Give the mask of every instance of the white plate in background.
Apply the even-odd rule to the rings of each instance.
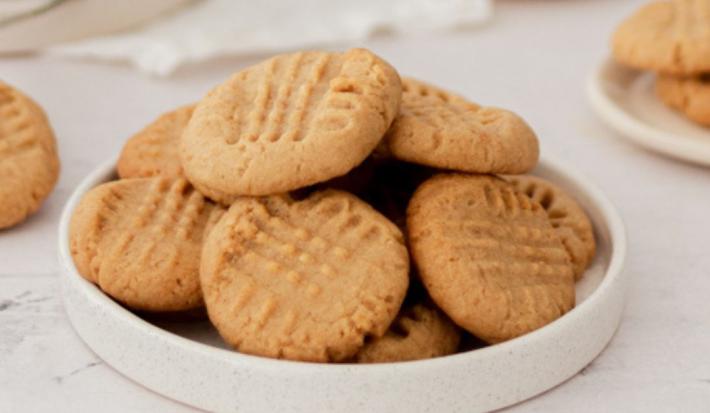
[[[587,85],[587,94],[590,104],[602,120],[624,137],[637,144],[662,154],[682,160],[710,166],[710,128],[703,127],[686,118],[680,113],[666,106],[655,95],[655,77],[653,73],[636,71],[622,66],[609,59],[602,64],[589,78]]]
[[[71,1],[57,0],[17,0],[15,1],[0,1],[0,53],[14,53],[40,49],[68,42],[105,35],[138,26],[186,5],[193,0],[128,0],[116,1],[94,0]]]
[[[627,277],[623,271],[627,243],[622,222],[613,206],[595,186],[569,166],[544,158],[533,173],[556,183],[578,200],[592,220],[597,240],[597,256],[577,286],[577,306],[558,320],[531,333],[497,345],[439,358],[407,362],[365,365],[310,363],[278,360],[242,354],[227,349],[208,322],[150,322],[125,309],[79,275],[71,259],[68,230],[72,212],[83,195],[94,186],[115,178],[114,162],[105,163],[84,179],[67,202],[59,225],[59,255],[63,296],[67,313],[76,331],[93,351],[108,364],[126,376],[162,395],[205,410],[251,412],[277,411],[286,412],[354,411],[371,412],[465,412],[488,411],[511,405],[542,393],[575,375],[602,351],[617,329],[624,305]]]

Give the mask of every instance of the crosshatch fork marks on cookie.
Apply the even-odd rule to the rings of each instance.
[[[469,232],[473,227],[477,230],[471,236],[457,239],[454,247],[463,254],[475,254],[480,262],[482,256],[496,257],[501,251],[513,259],[509,262],[494,260],[491,268],[520,275],[518,270],[523,269],[519,264],[523,262],[535,262],[540,265],[532,265],[532,275],[542,274],[551,269],[546,266],[568,266],[567,255],[557,238],[550,236],[550,229],[538,224],[536,219],[542,211],[541,206],[523,194],[514,191],[512,187],[503,187],[499,185],[483,184],[486,202],[486,207],[492,212],[493,216],[504,217],[506,224],[495,226],[486,225],[486,219],[472,214],[455,224],[444,222],[449,231],[455,231],[458,225],[458,231]],[[499,241],[497,244],[481,242],[484,240]]]
[[[72,252],[83,275],[100,286],[102,290],[131,308],[150,311],[178,311],[194,308],[202,304],[198,271],[203,235],[221,210],[217,207],[208,203],[200,193],[192,188],[186,180],[156,177],[114,181],[95,188],[82,200],[72,221]]]
[[[0,83],[0,155],[7,158],[16,156],[25,150],[31,148],[38,143],[31,116],[27,112],[30,108],[24,107],[19,103],[17,99],[9,88]]]
[[[396,314],[408,285],[408,255],[399,230],[360,201],[344,193],[328,191],[297,202],[281,196],[256,199],[244,199],[236,202],[209,238],[203,259],[203,287],[210,316],[226,340],[242,352],[313,361],[341,360],[352,356],[362,344],[366,335],[382,336]]]
[[[179,241],[186,241],[191,237],[199,222],[199,217],[204,207],[205,201],[199,193],[190,188],[188,183],[183,179],[174,180],[171,184],[168,180],[160,179],[155,179],[140,205],[135,211],[137,215],[130,215],[126,217],[130,222],[125,230],[115,240],[107,255],[107,259],[126,255],[129,250],[136,250],[136,255],[130,265],[134,268],[154,267],[150,263],[157,263],[156,271],[165,271],[177,265],[179,254],[177,245],[169,242],[162,242],[168,238],[175,238]],[[155,252],[160,247],[160,258]]]
[[[33,100],[0,80],[0,203],[3,207],[0,211],[0,228],[6,228],[17,224],[38,210],[42,202],[49,194],[55,185],[59,174],[60,164],[56,149],[55,137],[48,120],[43,111]]]
[[[235,130],[224,138],[227,144],[236,144],[242,139],[252,142],[274,143],[283,138],[293,141],[300,141],[306,136],[319,106],[328,90],[329,83],[340,71],[343,61],[325,53],[316,53],[300,52],[280,58],[272,58],[267,62],[263,73],[253,70],[247,71],[246,79],[257,84],[252,89],[247,88],[246,93],[253,96],[253,105],[246,108],[242,105],[234,105],[233,110],[233,119],[236,124]]]
[[[386,144],[393,155],[398,159],[434,167],[479,173],[520,173],[530,169],[536,164],[539,150],[536,136],[523,119],[511,112],[499,108],[484,107],[431,85],[406,77],[402,82],[403,92],[400,112],[386,136]]]
[[[401,96],[401,82],[395,70],[379,57],[363,49],[353,49],[343,53],[307,52],[280,55],[239,72],[210,92],[198,105],[181,139],[180,154],[185,175],[202,193],[228,206],[239,195],[262,196],[286,192],[343,175],[362,162],[379,143],[398,110]]]
[[[576,279],[580,279],[596,253],[596,245],[592,225],[581,206],[560,188],[551,183],[536,177],[522,175],[524,176],[508,176],[506,179],[533,200],[539,202],[545,211],[552,226],[558,234],[573,264]]]
[[[571,262],[554,229],[549,223],[542,207],[524,194],[513,190],[512,185],[497,178],[451,174],[438,176],[424,183],[415,193],[408,212],[408,224],[412,253],[423,280],[434,300],[460,325],[489,342],[502,341],[535,329],[559,317],[574,305],[574,285]]]

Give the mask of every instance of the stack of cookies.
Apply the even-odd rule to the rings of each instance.
[[[657,72],[656,87],[657,96],[667,105],[681,112],[690,119],[702,125],[710,126],[710,0],[663,0],[647,4],[620,25],[613,37],[613,53],[616,61],[632,68]]]
[[[44,112],[37,103],[16,89],[0,80],[0,230],[11,227],[23,221],[38,210],[44,200],[50,193],[56,184],[59,173],[59,161],[54,134]]]
[[[355,49],[343,53],[307,52],[280,55],[234,74],[195,104],[167,113],[126,142],[118,163],[118,180],[99,185],[87,194],[74,212],[70,233],[71,250],[79,273],[125,306],[136,311],[181,312],[205,306],[210,320],[226,342],[241,352],[269,357],[322,362],[389,362],[443,356],[460,350],[476,339],[493,344],[525,334],[555,320],[575,306],[575,284],[595,255],[592,225],[578,204],[552,183],[524,174],[534,168],[538,159],[538,139],[528,125],[511,111],[481,106],[415,79],[402,79],[391,65],[367,50]]]

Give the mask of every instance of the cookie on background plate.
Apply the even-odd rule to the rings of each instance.
[[[400,78],[394,68],[374,54],[364,49],[352,49],[344,53],[308,52],[279,55],[235,74],[228,80],[214,89],[199,102],[182,137],[181,158],[185,174],[198,189],[211,198],[228,204],[238,195],[260,196],[287,192],[343,175],[359,164],[375,149],[397,113],[401,96]]]
[[[213,226],[224,210],[208,201],[184,179],[171,180],[163,177],[150,178],[127,179],[105,183],[94,188],[84,196],[73,214],[70,226],[70,250],[79,273],[88,280],[98,285],[105,293],[132,309],[159,312],[172,312],[188,310],[203,306],[199,280],[199,264],[204,234]]]
[[[566,250],[541,205],[523,193],[516,191],[512,184],[493,176],[453,174],[440,174],[423,183],[414,194],[407,211],[407,225],[411,253],[423,283],[433,300],[455,323],[489,343],[501,342],[535,330],[555,320],[574,307],[575,291],[573,269]]]
[[[441,89],[417,80],[406,78],[402,82],[402,100],[399,114],[395,119],[386,137],[386,143],[391,155],[398,159],[432,167],[477,173],[505,173],[514,174],[528,172],[538,163],[539,145],[536,135],[522,118],[508,110],[480,106]]]
[[[656,81],[656,93],[665,104],[683,113],[687,118],[704,126],[710,126],[710,74],[706,74],[702,76],[687,78],[659,75]]]
[[[524,193],[543,207],[552,225],[559,236],[569,256],[573,266],[576,280],[580,280],[593,259],[596,251],[596,246],[592,224],[584,211],[578,203],[561,188],[544,179],[527,175],[517,175],[515,176],[506,176],[505,179],[513,184],[516,189]]]
[[[705,72],[710,72],[710,0],[661,0],[642,6],[638,11],[621,23],[612,38],[612,49],[615,60],[620,63],[633,68],[658,72],[670,75],[695,75]]]
[[[383,335],[397,314],[407,291],[409,280],[409,259],[402,235],[398,228],[364,202],[343,191],[326,190],[297,201],[285,196],[237,199],[208,236],[203,252],[200,273],[205,302],[210,319],[226,342],[241,352],[270,357],[309,361],[341,361],[351,358],[363,345],[366,337],[379,337]]]
[[[123,148],[117,164],[117,171],[120,179],[162,176],[170,178],[177,178],[182,176],[182,168],[178,151],[181,136],[191,117],[195,105],[188,105],[164,114],[126,141]]]
[[[44,112],[36,103],[19,91],[0,80],[0,229],[11,227],[21,222],[38,210],[57,182],[60,166],[54,133]]]

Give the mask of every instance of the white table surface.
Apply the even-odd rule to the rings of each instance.
[[[513,109],[523,115],[538,131],[544,152],[571,161],[602,188],[619,209],[627,226],[630,244],[626,270],[632,278],[627,307],[619,331],[605,351],[581,373],[557,387],[509,410],[554,412],[581,411],[710,411],[710,169],[679,163],[627,144],[602,124],[590,110],[584,96],[584,80],[607,52],[608,37],[619,20],[641,2],[610,0],[521,0],[496,3],[496,17],[483,28],[401,38],[381,37],[363,44],[388,59],[400,71],[451,88],[477,101]],[[259,59],[222,59],[186,68],[169,78],[151,78],[123,65],[110,65],[45,57],[17,56],[0,59],[0,77],[30,94],[45,107],[58,136],[63,170],[58,186],[39,214],[20,226],[0,233],[0,412],[85,411],[183,412],[193,410],[155,394],[112,370],[94,355],[73,331],[63,309],[57,283],[56,227],[62,205],[78,182],[99,163],[118,154],[123,140],[165,110],[193,101],[232,72]]]

